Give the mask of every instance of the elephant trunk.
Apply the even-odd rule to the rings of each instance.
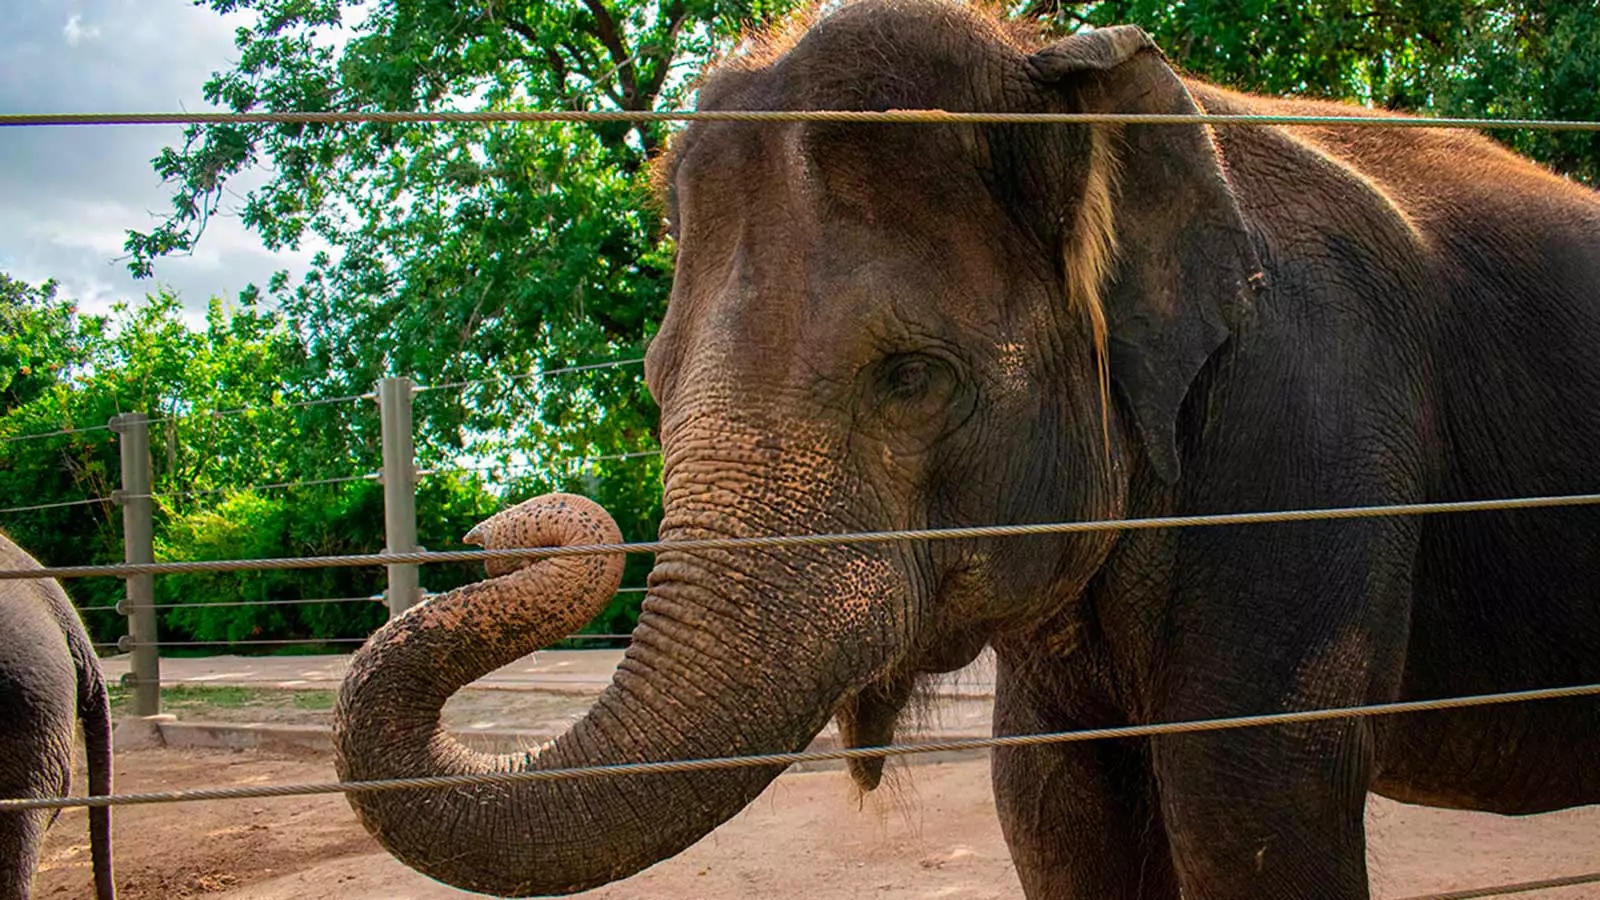
[[[619,583],[623,557],[616,555],[544,559],[494,579],[432,599],[386,625],[356,654],[341,691],[335,729],[336,763],[342,779],[361,780],[493,772],[513,772],[788,751],[802,748],[825,725],[831,704],[817,692],[842,692],[842,685],[824,685],[815,670],[804,676],[775,662],[742,621],[718,621],[752,614],[750,599],[718,597],[703,587],[714,580],[679,577],[699,563],[662,555],[641,623],[613,682],[587,715],[558,740],[524,753],[493,756],[469,750],[443,732],[438,714],[457,688],[572,632],[603,606]],[[396,857],[432,878],[469,890],[504,896],[553,895],[586,890],[632,874],[689,846],[752,801],[783,767],[770,766],[690,773],[613,775],[444,789],[352,793],[349,799],[367,829]],[[554,495],[539,500],[517,540],[491,536],[495,546],[621,542],[613,524],[600,507],[580,497]],[[680,574],[663,578],[664,566]]]

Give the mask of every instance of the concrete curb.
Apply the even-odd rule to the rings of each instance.
[[[329,755],[333,752],[332,731],[330,727],[192,721],[183,723],[170,714],[144,718],[130,717],[119,720],[113,735],[114,747],[117,752],[163,747],[181,749],[230,750],[261,750],[271,752],[296,752]],[[471,749],[487,753],[515,753],[529,750],[558,736],[554,734],[507,729],[455,730],[450,734]],[[923,764],[982,758],[988,751],[977,749],[896,756],[905,764]],[[988,734],[943,733],[907,735],[905,743],[983,738]],[[823,751],[839,749],[838,736],[830,729],[813,740],[807,751]],[[832,760],[790,766],[796,772],[843,769],[844,761]]]
[[[166,746],[163,730],[163,726],[176,724],[176,716],[169,714],[160,714],[146,717],[125,717],[114,722],[112,735],[113,751],[147,749]]]
[[[291,657],[222,655],[210,657],[171,657],[162,659],[162,673],[165,683],[199,686],[238,686],[306,690],[339,690],[350,657],[342,655]],[[546,650],[512,663],[462,688],[475,691],[533,692],[575,696],[594,696],[604,692],[624,654],[618,650]],[[993,654],[987,651],[961,671],[938,677],[925,687],[929,695],[940,700],[975,701],[992,699],[995,677]],[[118,679],[131,668],[126,654],[102,658],[100,664],[109,681]]]

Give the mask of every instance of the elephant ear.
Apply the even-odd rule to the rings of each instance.
[[[1177,429],[1180,408],[1198,372],[1248,309],[1260,266],[1207,126],[1194,124],[1097,125],[1086,181],[1075,202],[1112,204],[1109,215],[1076,216],[1078,223],[1100,221],[1113,232],[1095,239],[1116,249],[1098,291],[1108,338],[1111,377],[1129,407],[1151,465],[1166,482],[1175,483],[1181,471]],[[1079,112],[1196,114],[1200,108],[1149,37],[1137,27],[1119,26],[1077,34],[1031,54],[1025,64],[1030,77]],[[1094,191],[1094,184],[1114,183],[1115,189]],[[1084,173],[1083,164],[1065,168]]]

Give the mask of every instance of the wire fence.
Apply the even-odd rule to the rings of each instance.
[[[1483,512],[1546,509],[1600,505],[1600,494],[1571,495],[1304,509],[1221,514],[907,530],[654,541],[633,543],[364,554],[281,558],[48,567],[33,569],[0,569],[0,580],[55,578],[118,577],[204,572],[229,572],[509,560],[524,560],[616,554],[652,554],[668,551],[706,551],[828,545],[845,545],[1071,534],[1097,532],[1273,524]]]
[[[318,407],[374,399],[374,394],[367,393],[312,399],[301,401],[200,411],[195,413],[170,415],[147,419],[149,425],[174,423],[196,419],[219,419],[238,416]]]
[[[50,431],[11,436],[0,438],[0,444],[6,444],[25,441],[44,439],[54,437],[110,430],[110,425],[95,425],[97,426],[73,427],[68,427]]]
[[[0,508],[0,514],[30,512],[116,502],[114,497],[95,497],[73,500],[4,508]]]
[[[644,360],[640,357],[569,366],[512,375],[417,386],[413,389],[416,394],[449,389],[460,389],[491,384],[502,384],[581,372],[602,370],[642,364]]]
[[[129,653],[139,647],[174,648],[218,647],[290,647],[294,646],[317,647],[328,645],[358,645],[369,639],[365,637],[335,637],[268,639],[230,639],[140,642],[125,637],[115,643],[96,643],[92,645],[98,650],[115,650],[120,653]],[[579,632],[562,637],[560,642],[621,641],[631,641],[632,633],[585,633]],[[163,679],[163,684],[177,683],[170,679]]]
[[[259,607],[382,602],[384,596],[382,594],[358,597],[287,599],[268,599],[237,601],[191,602],[160,604],[152,604],[148,608],[156,611],[191,608],[203,608],[212,609],[242,607]],[[130,607],[124,603],[109,605],[91,605],[77,607],[83,611],[106,611],[125,612],[130,611]]]
[[[481,474],[543,473],[543,472],[580,469],[595,463],[657,457],[663,456],[660,449],[645,450],[592,456],[560,458],[549,462],[489,463],[438,467],[418,470],[416,474],[420,478],[444,475]]]
[[[828,761],[881,759],[922,754],[1144,738],[1443,711],[1600,695],[1600,683],[1520,691],[1149,724],[982,738],[969,738],[864,747],[675,760],[634,762],[553,769],[356,781],[196,789],[116,795],[0,800],[0,811],[113,806],[318,795],[322,794],[466,788],[495,785],[509,785],[577,779],[715,771],[754,767],[780,767]]]
[[[104,125],[447,123],[646,123],[691,122],[880,124],[1063,124],[1256,126],[1503,130],[1600,132],[1600,121],[1404,116],[1384,114],[1316,115],[1097,113],[1017,113],[910,109],[906,110],[708,110],[686,111],[575,110],[549,111],[507,110],[408,112],[386,111],[335,111],[233,113],[219,112],[0,114],[0,127],[27,127]]]
[[[270,490],[286,490],[381,480],[381,473],[372,472],[347,476],[274,482],[240,486],[183,491],[162,491],[138,495],[94,497],[32,505],[0,508],[0,514],[30,512],[97,504],[113,504],[128,499],[176,499]],[[662,456],[661,449],[581,457],[564,458],[545,463],[486,464],[463,466],[449,466],[417,470],[417,478],[457,474],[487,473],[491,474],[540,473],[564,469],[577,469],[597,462],[618,461]]]
[[[299,409],[377,399],[377,392],[368,392],[296,401],[202,411],[188,414],[153,417],[146,420],[149,425],[176,423],[193,419],[212,419]],[[416,394],[501,383],[508,383],[590,371],[604,370],[643,364],[642,356],[622,359],[558,367],[512,375],[412,386],[412,392]],[[49,431],[0,437],[0,444],[111,430],[113,426],[106,424],[80,427],[69,426]]]
[[[251,491],[284,490],[381,480],[382,472],[369,472],[336,477],[277,481],[246,486],[117,494],[0,508],[0,515],[47,511],[82,506],[112,504],[141,499],[184,499]],[[438,466],[414,471],[417,478],[470,473],[504,474],[578,470],[595,463],[661,456],[659,448],[637,451],[522,463]],[[412,394],[461,389],[490,384],[509,383],[591,371],[612,369],[642,364],[642,356],[553,368],[504,376],[412,386]],[[197,419],[212,419],[260,413],[266,413],[377,399],[376,391],[257,406],[245,406],[180,415],[170,415],[146,419],[146,425],[168,424]],[[111,430],[113,425],[81,426],[0,438],[0,444]]]

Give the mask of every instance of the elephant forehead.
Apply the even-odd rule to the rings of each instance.
[[[986,331],[1027,291],[1017,289],[1021,280],[1043,281],[993,199],[978,194],[957,209],[943,203],[923,202],[929,192],[909,185],[896,191],[889,175],[851,195],[837,186],[791,189],[785,185],[764,199],[735,193],[725,202],[697,196],[685,224],[671,304],[652,353],[657,370],[697,369],[696,377],[720,376],[743,383],[797,377],[844,378],[887,346],[931,338],[958,343],[974,331]],[[695,208],[711,205],[705,224],[697,224]]]

